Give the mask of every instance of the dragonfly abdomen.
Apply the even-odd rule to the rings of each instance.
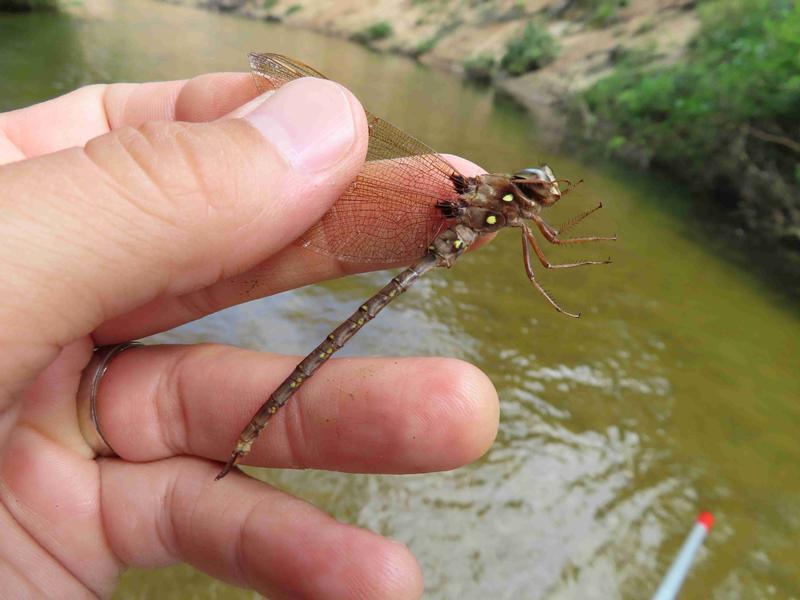
[[[442,256],[432,250],[416,263],[398,274],[385,286],[361,305],[352,315],[336,328],[310,353],[298,364],[289,376],[282,382],[261,407],[241,433],[235,449],[225,466],[216,479],[222,478],[236,465],[240,458],[248,453],[258,435],[275,413],[284,406],[305,381],[315,373],[334,353],[340,349],[368,322],[392,301],[412,286],[419,277],[435,267],[446,264]]]

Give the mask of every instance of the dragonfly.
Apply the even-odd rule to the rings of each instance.
[[[304,248],[345,261],[387,264],[412,264],[361,305],[294,368],[292,372],[271,394],[242,431],[231,455],[216,479],[221,479],[249,453],[255,440],[270,420],[311,377],[368,322],[431,269],[450,266],[481,237],[509,227],[518,228],[521,233],[523,262],[528,279],[549,304],[565,315],[576,318],[581,315],[564,310],[538,281],[532,267],[531,250],[546,269],[561,269],[610,263],[611,259],[554,264],[547,260],[528,222],[537,228],[549,243],[559,245],[616,240],[616,235],[562,238],[563,234],[602,207],[602,203],[577,215],[558,228],[551,226],[541,216],[542,210],[553,205],[577,185],[565,179],[557,179],[549,166],[525,168],[512,174],[485,174],[471,177],[465,176],[431,148],[382,119],[367,112],[369,138],[366,162],[355,180],[325,215],[299,239]],[[290,81],[303,77],[327,78],[311,67],[283,55],[251,53],[250,65],[259,92],[274,91]]]

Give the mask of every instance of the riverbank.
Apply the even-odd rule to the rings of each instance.
[[[698,11],[701,24],[683,59],[665,66],[651,60],[649,49],[622,56],[615,70],[573,100],[574,123],[581,124],[575,137],[583,146],[596,148],[606,156],[663,172],[688,185],[698,218],[725,226],[724,233],[740,238],[752,249],[759,249],[767,259],[761,264],[779,277],[783,288],[791,287],[795,295],[800,297],[800,77],[800,4],[789,0],[740,0],[736,3],[717,0],[704,3]]]
[[[659,63],[669,64],[682,57],[699,24],[694,8],[694,0],[536,0],[532,1],[496,0],[466,3],[447,1],[412,0],[404,2],[381,1],[370,3],[346,0],[333,3],[321,0],[169,0],[175,3],[192,5],[223,12],[233,12],[252,18],[274,21],[360,42],[378,51],[408,55],[427,65],[491,81],[540,117],[555,141],[566,131],[564,104],[570,99],[586,91],[596,82],[611,73],[620,57],[643,48],[652,49]],[[555,43],[551,56],[537,64],[535,55],[526,71],[509,76],[501,66],[510,43],[523,38],[530,23]],[[522,47],[521,52],[538,51]]]

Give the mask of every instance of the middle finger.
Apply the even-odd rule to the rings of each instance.
[[[331,360],[317,376],[310,378],[268,424],[245,462],[260,466],[327,469],[351,472],[409,473],[452,469],[482,456],[495,437],[498,417],[497,395],[489,379],[476,368],[459,360],[434,358],[347,358]],[[97,410],[102,431],[113,449],[128,461],[150,461],[176,455],[188,454],[225,461],[246,422],[296,364],[297,358],[243,350],[227,346],[203,345],[199,346],[149,346],[131,349],[116,357],[102,380],[97,399]]]

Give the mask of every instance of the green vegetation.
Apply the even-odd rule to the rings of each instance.
[[[299,11],[303,8],[302,4],[297,3],[292,5],[288,7],[285,14],[288,16],[293,14]]]
[[[23,12],[47,10],[52,10],[56,8],[58,4],[57,0],[0,0],[0,12]]]
[[[552,61],[557,53],[557,44],[544,25],[530,20],[521,35],[508,43],[505,54],[502,58],[500,64],[501,68],[513,77],[538,69]]]
[[[685,61],[672,66],[652,67],[634,53],[622,57],[613,74],[597,83],[584,97],[592,116],[591,137],[606,141],[606,150],[614,156],[636,156],[640,162],[654,164],[714,195],[737,214],[744,226],[764,231],[800,248],[800,47],[800,4],[792,0],[717,0],[700,7],[702,25]]]
[[[414,50],[413,56],[417,57],[427,53],[433,50],[440,40],[442,36],[434,35],[429,38],[419,43]]]
[[[618,14],[620,9],[629,5],[630,0],[573,0],[567,4],[562,5],[562,9],[558,11],[558,14],[569,13],[588,22],[591,25],[595,27],[603,27],[611,24],[618,20]]]
[[[263,1],[262,5],[264,9],[269,10],[275,7],[277,4],[279,0],[263,0]]]
[[[464,61],[463,65],[465,76],[470,79],[482,83],[487,83],[491,82],[497,67],[496,61],[493,56],[486,54],[481,54]]]
[[[461,19],[456,18],[440,27],[436,33],[429,38],[419,43],[412,53],[412,56],[418,57],[429,52],[445,37],[457,29],[462,23]]]
[[[393,33],[393,26],[387,21],[379,21],[352,34],[351,37],[352,40],[363,44],[368,44],[375,41],[379,41],[390,37]]]
[[[634,32],[634,35],[641,35],[649,32],[655,29],[657,24],[656,20],[651,17],[643,21],[639,26]]]
[[[584,4],[590,9],[590,23],[597,27],[602,27],[610,24],[617,20],[619,9],[628,6],[630,0],[584,0]]]
[[[483,83],[490,82],[499,69],[512,76],[518,76],[528,72],[536,70],[551,62],[556,56],[558,48],[556,43],[543,24],[533,21],[529,21],[520,35],[512,40],[507,44],[505,53],[498,63],[495,57],[489,54],[480,54],[467,59],[462,64],[466,78]]]

